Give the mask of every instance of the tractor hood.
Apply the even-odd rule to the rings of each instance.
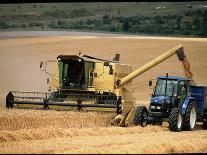
[[[158,104],[166,103],[170,103],[170,97],[160,96],[156,96],[151,98],[151,103]]]

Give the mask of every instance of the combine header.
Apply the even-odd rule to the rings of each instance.
[[[54,108],[63,107],[68,109],[81,110],[92,110],[96,111],[98,110],[112,112],[114,118],[112,122],[113,125],[126,126],[128,121],[134,110],[135,98],[133,97],[132,82],[133,79],[177,53],[179,60],[188,65],[188,63],[183,50],[183,46],[180,44],[156,58],[142,67],[132,72],[132,66],[120,63],[119,59],[120,55],[116,53],[114,60],[106,60],[84,55],[83,56],[77,55],[59,55],[57,58],[57,76],[50,74],[49,75],[54,77],[51,87],[54,91],[50,93],[32,92],[20,92],[10,91],[6,98],[6,108],[21,107],[29,107],[33,106],[35,108]],[[47,62],[39,64],[41,69],[45,65],[44,71],[46,71]],[[187,65],[186,69],[190,76],[192,74]]]

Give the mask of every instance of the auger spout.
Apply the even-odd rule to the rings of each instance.
[[[179,60],[183,60],[185,56],[183,50],[183,46],[182,44],[178,44],[178,45],[164,53],[151,61],[140,68],[137,69],[123,78],[119,80],[118,79],[116,83],[117,87],[119,87],[125,84],[129,81],[130,81],[138,76],[142,74],[148,70],[152,68],[165,60],[169,58],[175,54],[179,57]]]

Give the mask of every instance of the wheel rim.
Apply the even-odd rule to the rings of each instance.
[[[180,129],[181,128],[182,120],[181,114],[178,114],[177,121],[177,128]]]
[[[196,111],[194,106],[191,110],[190,117],[190,127],[193,128],[194,128],[196,121]]]

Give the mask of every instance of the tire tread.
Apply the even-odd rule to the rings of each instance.
[[[141,125],[142,123],[142,118],[144,110],[146,112],[147,112],[147,108],[144,106],[138,106],[135,112],[134,120],[133,121],[135,125]]]
[[[179,131],[181,130],[177,128],[177,117],[180,112],[179,108],[173,108],[170,113],[169,120],[169,127],[171,131]]]

